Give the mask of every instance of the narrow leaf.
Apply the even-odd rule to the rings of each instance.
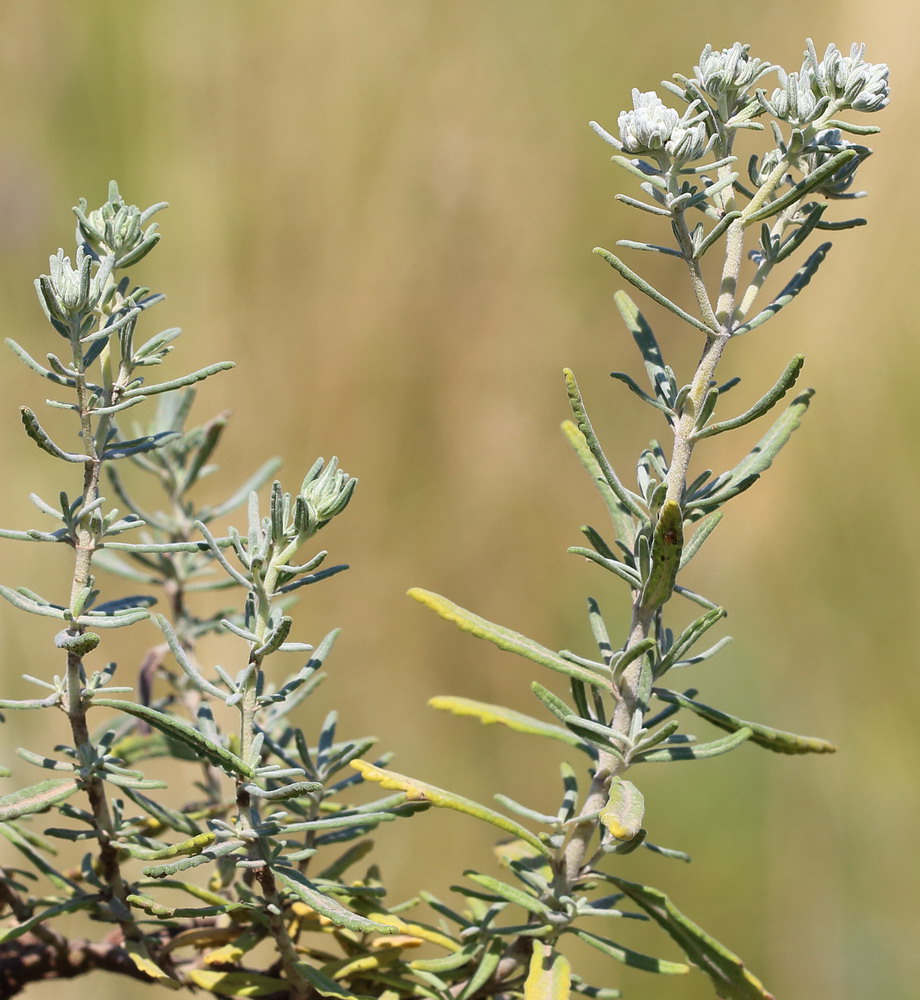
[[[197,754],[229,773],[251,778],[254,774],[254,769],[236,755],[208,739],[200,732],[189,724],[144,705],[126,701],[98,698],[93,700],[93,705],[112,708],[134,716],[189,747]]]
[[[50,779],[9,794],[0,798],[0,822],[8,821],[29,814],[46,810],[56,803],[63,801],[75,792],[78,786],[76,779],[72,778]]]
[[[44,430],[39,423],[37,418],[32,410],[25,406],[21,406],[20,411],[22,422],[28,435],[37,445],[41,449],[53,457],[74,463],[82,463],[90,461],[90,456],[84,454],[66,452],[53,442],[49,435]]]
[[[773,751],[792,755],[796,754],[815,753],[822,754],[835,752],[837,748],[834,744],[820,738],[804,736],[780,730],[757,723],[746,721],[671,690],[656,687],[652,692],[661,700],[688,709],[721,729],[734,733],[744,728],[751,729],[750,741]]]
[[[583,399],[573,373],[570,369],[564,369],[563,372],[570,405],[578,427],[606,482],[621,504],[632,514],[642,520],[647,519],[639,497],[627,490],[621,483],[605,455],[588,416]]]
[[[657,958],[640,953],[594,934],[579,928],[570,928],[569,932],[574,934],[578,938],[605,954],[628,966],[645,971],[663,974],[683,974],[690,971],[688,965]]]
[[[271,870],[281,884],[317,913],[326,917],[335,924],[360,933],[373,933],[390,934],[395,932],[396,928],[366,918],[349,910],[336,900],[320,892],[318,888],[297,870],[281,866],[273,866]]]
[[[221,972],[202,969],[189,969],[185,977],[195,986],[201,989],[220,996],[237,997],[257,997],[283,994],[289,990],[289,984],[283,980],[250,971],[232,972]]]
[[[764,415],[778,403],[795,384],[805,360],[804,355],[796,355],[786,367],[773,387],[749,409],[737,417],[703,427],[692,435],[694,440],[710,437],[728,430],[734,430]]]
[[[609,683],[609,675],[590,670],[570,662],[557,653],[518,633],[488,621],[480,617],[439,595],[419,588],[413,588],[408,592],[409,596],[435,611],[443,618],[477,637],[490,641],[501,649],[515,653],[557,672],[565,674],[597,687],[606,688]]]
[[[601,494],[612,520],[617,536],[626,544],[631,546],[635,535],[635,531],[629,509],[618,498],[608,483],[583,434],[575,423],[567,420],[562,423],[561,429]]]
[[[703,970],[711,979],[718,995],[725,1000],[773,1000],[760,981],[746,969],[739,958],[709,935],[677,909],[665,894],[656,889],[610,876],[609,880],[625,893],[668,933],[683,950],[691,962]]]
[[[748,727],[743,727],[722,739],[702,744],[675,744],[637,756],[633,762],[660,762],[699,759],[705,759],[729,752],[751,737],[753,731]]]
[[[351,766],[361,773],[365,780],[378,782],[383,788],[405,792],[409,801],[430,801],[434,806],[452,809],[485,821],[526,842],[541,854],[549,854],[548,849],[536,836],[512,820],[483,805],[440,788],[395,772],[383,769],[362,760],[351,761]]]
[[[98,901],[97,896],[79,896],[54,905],[35,914],[24,922],[14,926],[0,929],[0,944],[16,939],[40,924],[44,923],[63,913],[68,913],[95,905]]]
[[[835,174],[840,168],[859,154],[856,149],[845,149],[832,157],[778,198],[755,211],[745,218],[745,225],[749,225],[776,214],[785,208],[795,203]]]
[[[616,256],[603,248],[597,247],[592,251],[604,259],[624,278],[654,301],[661,305],[692,326],[708,334],[715,333],[707,325],[682,309],[630,269]]]
[[[761,325],[769,320],[794,299],[808,284],[826,257],[831,247],[831,243],[825,243],[820,246],[810,255],[775,299],[765,308],[748,321],[731,331],[731,336],[739,336]]]
[[[573,746],[578,746],[581,742],[576,736],[564,728],[546,723],[520,712],[500,706],[455,696],[437,696],[429,700],[429,706],[437,709],[449,711],[456,715],[477,717],[483,725],[499,723],[515,731],[548,737]]]

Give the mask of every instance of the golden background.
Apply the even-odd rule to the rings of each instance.
[[[692,585],[729,608],[734,645],[687,677],[706,701],[748,717],[833,739],[842,749],[832,758],[787,759],[747,747],[725,759],[642,772],[651,839],[692,853],[690,867],[640,852],[622,861],[625,876],[649,881],[742,956],[780,1000],[913,1000],[918,922],[914,852],[918,826],[917,653],[916,414],[917,200],[896,185],[916,174],[916,8],[896,2],[738,3],[359,0],[328,2],[6,2],[1,3],[0,296],[4,330],[38,356],[58,348],[29,287],[59,244],[72,249],[71,205],[81,196],[98,206],[113,176],[130,203],[171,202],[159,219],[165,239],[135,275],[170,298],[147,318],[147,331],[183,326],[171,375],[229,357],[240,366],[202,389],[197,417],[233,408],[220,483],[228,487],[269,453],[284,456],[284,483],[294,489],[315,456],[336,454],[361,483],[351,508],[320,540],[351,572],[305,594],[299,636],[315,640],[335,624],[344,628],[327,683],[301,719],[308,732],[334,703],[346,734],[376,733],[399,769],[483,800],[500,790],[552,811],[559,781],[554,749],[425,708],[429,695],[460,693],[534,712],[530,666],[459,633],[404,597],[407,587],[423,585],[557,648],[589,649],[583,596],[598,596],[612,624],[625,621],[625,589],[564,551],[585,521],[604,524],[600,503],[557,429],[567,414],[559,369],[574,367],[608,452],[625,476],[657,425],[607,372],[642,368],[610,300],[622,281],[588,251],[621,238],[666,239],[650,221],[612,201],[616,191],[637,192],[585,124],[593,117],[612,128],[634,85],[647,91],[674,72],[690,72],[704,43],[751,42],[753,54],[797,69],[806,34],[819,46],[867,41],[869,59],[891,64],[894,100],[859,179],[870,227],[843,234],[806,296],[728,352],[722,372],[746,376],[731,405],[752,402],[798,350],[809,356],[803,381],[819,390],[810,414],[775,469],[737,503],[692,568]],[[490,866],[491,829],[459,816],[429,814],[378,833],[393,900],[459,880],[464,868]],[[47,388],[8,355],[0,368],[4,528],[43,527],[26,494],[57,495],[61,468],[35,451],[18,427],[17,405],[41,407]],[[0,606],[5,696],[30,696],[19,673],[54,674],[50,625]],[[622,987],[632,1000],[701,1000],[712,995],[702,974],[667,979],[595,963],[594,981]],[[37,587],[51,574],[66,593],[67,554],[9,542],[0,546],[0,581]],[[13,746],[64,740],[58,719],[12,718],[4,729],[2,761],[14,765]],[[690,330],[648,306],[666,356],[686,374],[700,346]],[[65,986],[72,997],[148,996],[154,990],[101,976]],[[133,640],[113,633],[109,649],[129,678],[152,629]],[[611,936],[677,958],[664,936],[630,924]],[[707,462],[732,464],[758,429],[709,448]],[[671,266],[628,258],[669,289],[684,278]],[[31,987],[38,998],[64,986]],[[36,780],[20,761],[15,778]]]

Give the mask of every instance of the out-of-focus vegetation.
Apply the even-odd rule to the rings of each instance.
[[[919,810],[915,785],[918,644],[908,624],[920,591],[912,499],[916,492],[917,266],[908,242],[918,220],[901,178],[913,168],[912,100],[920,96],[911,45],[920,14],[905,4],[835,4],[711,5],[523,2],[403,3],[82,2],[0,2],[2,307],[6,331],[41,357],[43,328],[30,284],[75,193],[100,201],[112,176],[132,203],[171,200],[160,222],[169,251],[151,260],[151,283],[170,294],[159,321],[188,330],[182,357],[188,368],[227,355],[242,366],[201,391],[199,419],[228,406],[236,413],[230,438],[244,454],[280,453],[293,480],[316,454],[337,454],[361,480],[353,512],[327,541],[353,569],[307,600],[318,629],[344,627],[326,703],[337,702],[348,729],[375,732],[400,753],[396,766],[482,798],[528,768],[535,798],[556,795],[556,767],[524,739],[440,717],[424,706],[428,695],[451,692],[532,709],[526,665],[460,636],[403,597],[409,585],[427,586],[556,647],[584,647],[582,592],[603,585],[597,570],[564,554],[580,524],[601,514],[556,427],[567,414],[559,369],[573,367],[621,464],[654,432],[606,373],[634,362],[610,300],[616,277],[589,249],[635,233],[635,220],[614,202],[609,152],[585,126],[591,117],[612,125],[632,86],[657,87],[660,65],[691,68],[704,43],[750,42],[755,55],[795,65],[803,33],[824,45],[867,41],[869,58],[891,64],[895,98],[859,178],[874,194],[858,207],[871,223],[839,246],[815,281],[821,287],[791,307],[750,354],[741,342],[725,366],[758,386],[801,348],[809,357],[803,380],[819,390],[808,419],[770,478],[740,501],[695,568],[702,591],[731,597],[733,646],[713,682],[740,714],[819,731],[842,747],[832,759],[788,760],[743,752],[699,766],[686,792],[664,771],[673,815],[655,817],[661,841],[694,854],[700,869],[633,855],[623,873],[694,900],[694,917],[751,962],[782,1000],[909,1000],[918,916],[909,883]],[[430,815],[379,836],[391,880],[410,895],[428,840],[456,846],[457,869],[439,873],[444,886],[490,850],[490,833],[461,817]],[[7,434],[0,443],[6,478],[3,526],[32,523],[25,494],[52,473],[28,442]],[[10,608],[0,608],[4,672],[53,673],[56,654],[26,649]],[[665,983],[624,973],[628,997],[708,998],[705,979]],[[13,356],[0,367],[1,426],[14,426],[25,383]],[[49,564],[8,544],[0,549],[0,579],[27,584]],[[793,511],[785,485],[807,469],[812,493]],[[3,743],[28,742],[27,718],[3,727]],[[799,558],[776,552],[774,537],[781,518]],[[104,982],[75,983],[72,996],[104,998]],[[689,365],[699,344],[671,323]],[[287,431],[266,441],[263,412]]]

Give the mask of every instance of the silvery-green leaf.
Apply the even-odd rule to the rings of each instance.
[[[618,887],[666,931],[682,949],[689,960],[703,970],[711,979],[719,996],[726,1000],[774,1000],[756,977],[747,970],[739,958],[709,935],[677,909],[664,893],[650,887],[611,876],[607,879]]]
[[[69,797],[77,790],[78,784],[75,778],[64,778],[60,779],[47,779],[42,782],[0,797],[0,822],[11,820],[29,814],[46,810]]]
[[[413,588],[408,592],[411,597],[433,610],[446,620],[451,621],[461,629],[493,643],[500,648],[515,653],[556,671],[578,679],[594,686],[606,688],[609,684],[609,676],[583,668],[568,661],[559,654],[516,632],[488,621],[472,613],[441,596],[419,588]]]
[[[144,705],[118,700],[96,698],[92,705],[112,708],[133,715],[162,732],[166,735],[185,744],[198,754],[229,773],[251,778],[254,773],[253,768],[236,755],[210,740],[195,728],[177,718],[170,716]]]
[[[825,740],[815,737],[804,736],[780,730],[757,723],[744,720],[694,700],[689,697],[667,689],[655,688],[652,692],[661,700],[688,709],[721,729],[731,732],[736,732],[744,728],[751,730],[750,741],[773,751],[786,754],[825,753],[832,753],[836,751],[836,746]]]

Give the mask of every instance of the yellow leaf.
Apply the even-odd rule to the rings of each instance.
[[[571,992],[571,967],[565,956],[539,941],[535,940],[527,978],[524,985],[524,1000],[569,1000]]]

